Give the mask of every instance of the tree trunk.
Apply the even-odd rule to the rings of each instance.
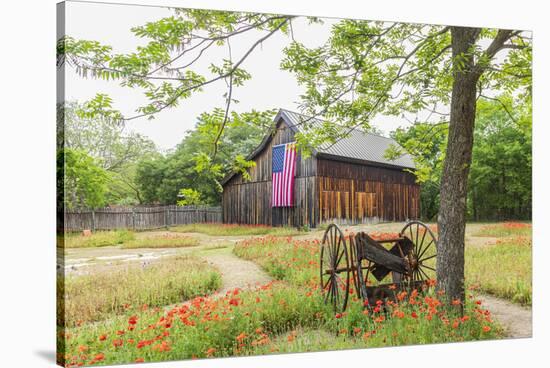
[[[479,34],[480,30],[476,28],[451,27],[453,66],[453,81],[450,112],[448,143],[441,182],[440,195],[440,209],[438,219],[439,234],[437,264],[437,275],[438,289],[445,291],[445,297],[449,300],[464,300],[464,243],[467,195],[467,181],[472,158],[473,136],[476,108],[476,86],[479,76],[475,71],[473,56],[469,53]]]

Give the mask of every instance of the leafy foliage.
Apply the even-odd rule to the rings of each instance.
[[[91,157],[84,151],[67,148],[58,150],[57,159],[58,181],[58,191],[62,188],[63,198],[58,199],[63,201],[65,208],[72,209],[85,207],[96,208],[104,205],[107,188],[108,175],[106,171],[98,165],[95,159]]]
[[[221,186],[219,182],[226,174],[233,171],[244,172],[253,164],[245,158],[260,142],[265,133],[271,128],[274,110],[260,111],[253,110],[249,112],[239,113],[233,112],[225,124],[223,138],[215,142],[215,137],[219,132],[224,121],[224,110],[215,108],[212,112],[201,114],[194,130],[191,130],[177,147],[175,151],[165,156],[158,155],[147,158],[138,163],[136,181],[143,195],[143,201],[150,203],[156,202],[166,204],[176,203],[179,189],[184,188],[198,192],[201,197],[200,204],[218,204],[221,199]],[[217,155],[211,155],[215,147]]]
[[[489,99],[479,99],[477,105],[477,122],[474,133],[475,139],[469,179],[468,214],[471,219],[476,220],[528,219],[531,215],[532,186],[531,181],[532,161],[531,140],[531,120],[530,101],[523,99],[513,100],[510,96],[504,95]],[[421,184],[421,199],[422,217],[430,220],[436,217],[439,208],[438,197],[448,132],[447,124],[434,125],[430,123],[418,123],[410,127],[397,129],[392,136],[401,145],[392,149],[389,155],[397,156],[407,151],[414,155],[417,168],[417,179]],[[506,108],[511,114],[504,109],[502,103]]]
[[[84,152],[94,159],[95,164],[103,170],[107,177],[103,203],[114,204],[134,204],[141,203],[142,199],[138,188],[135,183],[135,177],[137,162],[156,152],[156,147],[152,141],[140,134],[127,130],[123,122],[114,119],[110,119],[100,114],[90,114],[86,111],[90,106],[73,102],[69,102],[63,105],[58,105],[58,149],[64,148]],[[73,161],[64,163],[69,166]]]

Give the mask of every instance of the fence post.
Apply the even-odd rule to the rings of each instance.
[[[168,228],[169,226],[169,206],[166,206],[164,213],[165,227]]]
[[[136,208],[132,207],[132,228],[135,232],[136,228],[136,218],[135,209]]]
[[[93,209],[91,212],[92,217],[92,221],[90,222],[92,222],[91,227],[92,232],[95,232],[95,212]]]

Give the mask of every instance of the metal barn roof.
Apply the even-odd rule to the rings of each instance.
[[[367,133],[359,129],[354,129],[349,131],[343,128],[339,132],[344,136],[333,144],[329,143],[323,144],[315,150],[315,154],[322,157],[336,159],[346,161],[353,161],[366,163],[381,164],[385,166],[394,166],[400,168],[406,168],[415,169],[413,158],[408,154],[404,154],[394,160],[390,160],[384,157],[386,150],[392,145],[398,145],[395,140],[375,134]],[[295,132],[304,131],[304,122],[309,126],[316,128],[321,128],[325,123],[318,119],[287,110],[281,109],[276,117],[275,121],[282,117],[290,128]]]
[[[340,161],[364,164],[400,169],[415,169],[413,158],[408,154],[404,154],[394,160],[390,160],[384,157],[386,150],[392,145],[398,145],[396,141],[391,138],[365,132],[359,129],[353,129],[349,131],[342,127],[339,133],[348,133],[334,143],[325,143],[313,150],[313,154],[317,157]],[[287,124],[289,128],[295,132],[305,132],[306,127],[321,128],[327,124],[322,120],[284,109],[280,109],[274,120],[276,124],[282,119]],[[262,151],[272,138],[272,135],[267,135],[260,144],[246,159],[251,160]],[[236,173],[231,173],[222,180],[222,185],[229,181]],[[330,127],[335,128],[334,123]]]

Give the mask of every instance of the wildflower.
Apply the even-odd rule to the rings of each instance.
[[[135,363],[142,363],[144,362],[144,358],[143,358],[139,357],[141,358],[136,358],[135,361]]]
[[[399,310],[395,310],[393,313],[393,316],[398,318],[400,319],[404,318],[405,314],[403,311]]]
[[[125,333],[125,331],[123,330],[119,330],[115,333],[118,335],[124,335]]]
[[[103,353],[100,353],[96,355],[93,359],[94,362],[95,360],[95,362],[104,360],[105,356]]]
[[[355,327],[353,330],[354,334],[357,335],[363,330],[359,327]]]
[[[487,332],[491,331],[491,327],[489,326],[483,326],[482,328],[483,332]]]
[[[294,340],[296,336],[296,332],[294,331],[292,331],[287,337],[287,341],[290,342],[294,341]]]
[[[113,346],[115,347],[119,347],[123,345],[123,343],[122,339],[117,339],[113,340]]]
[[[411,314],[411,317],[416,319],[418,316],[416,312],[414,310]]]
[[[153,348],[151,349],[161,352],[167,352],[171,350],[169,343],[166,341],[161,342],[163,343],[153,346]]]
[[[369,310],[367,309],[365,309],[361,312],[365,315],[368,315],[369,314]]]
[[[103,334],[99,336],[99,341],[105,341],[107,337],[107,335],[105,334]]]
[[[342,313],[337,313],[335,316],[336,319],[338,319],[342,318],[343,314],[342,316]]]
[[[459,321],[457,320],[455,320],[452,325],[453,330],[454,329],[458,328],[459,324]]]
[[[138,317],[134,315],[129,318],[128,323],[131,325],[135,325],[137,322]]]
[[[461,304],[461,301],[458,299],[456,299],[452,301],[452,305],[455,305],[456,306]]]
[[[476,299],[475,304],[480,305],[482,304],[481,300],[477,300]]]
[[[83,345],[82,345],[78,347],[79,352],[84,352],[88,350],[88,347]]]
[[[374,320],[374,322],[379,323],[383,322],[385,319],[386,318],[382,315],[377,317]]]
[[[242,342],[242,340],[243,340],[248,336],[243,332],[237,336],[236,339],[237,341]]]
[[[214,356],[213,355],[216,351],[216,349],[212,347],[210,348],[206,351],[207,358],[208,357]]]
[[[263,332],[263,328],[262,327],[258,327],[255,331],[257,334],[261,334]]]
[[[238,306],[239,304],[239,299],[233,298],[231,298],[229,302],[230,305]]]

